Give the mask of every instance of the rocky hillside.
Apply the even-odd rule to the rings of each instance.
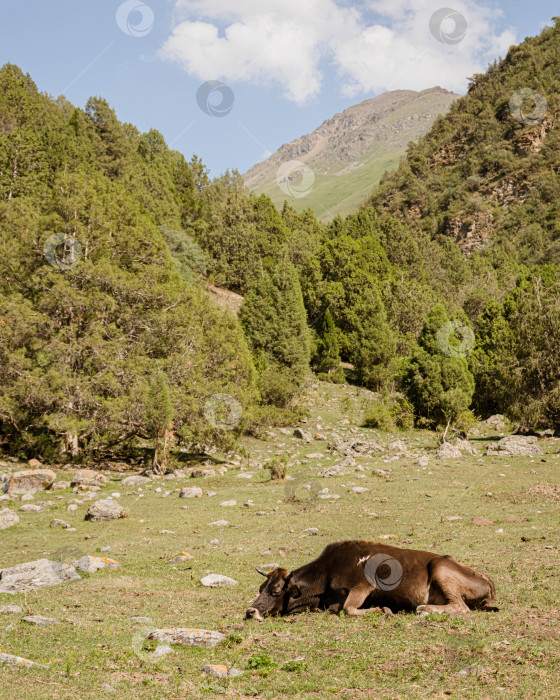
[[[458,96],[439,87],[419,92],[403,90],[389,92],[354,106],[326,121],[315,131],[281,147],[273,156],[252,168],[245,176],[245,182],[254,191],[267,193],[279,207],[286,198],[296,209],[301,210],[311,207],[319,218],[327,221],[337,214],[345,215],[355,210],[378,182],[385,171],[396,167],[409,142],[417,139],[430,129],[438,115],[445,113]],[[291,197],[277,185],[278,170],[282,165],[291,161],[298,161],[312,169],[315,177],[312,189],[302,197]]]
[[[445,117],[437,120],[430,132],[409,148],[407,156],[396,171],[388,174],[369,202],[377,209],[383,209],[397,215],[416,233],[457,243],[465,255],[471,256],[474,251],[493,250],[496,268],[505,255],[524,264],[558,263],[560,259],[557,213],[560,202],[560,188],[558,184],[560,132],[558,128],[560,111],[558,70],[560,65],[560,25],[557,18],[556,25],[510,49],[504,60],[494,63],[484,75],[474,75],[467,94],[456,102]]]

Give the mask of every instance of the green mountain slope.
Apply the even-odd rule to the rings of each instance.
[[[338,214],[345,215],[352,213],[380,180],[384,172],[396,168],[409,141],[417,139],[428,131],[438,115],[445,113],[457,98],[454,94],[437,87],[419,92],[402,90],[387,93],[354,106],[326,121],[314,132],[280,148],[274,155],[249,170],[244,177],[246,185],[258,193],[264,192],[280,207],[286,198],[295,209],[301,211],[310,207],[319,219],[326,221]],[[286,162],[297,161],[310,167],[314,174],[313,188],[302,197],[292,197],[277,185],[278,169]]]

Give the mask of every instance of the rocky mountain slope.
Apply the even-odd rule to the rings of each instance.
[[[245,176],[245,182],[251,189],[268,194],[279,207],[286,198],[298,211],[311,207],[320,219],[329,220],[337,214],[345,215],[354,211],[379,181],[384,172],[396,167],[409,142],[417,139],[430,129],[438,115],[445,113],[458,96],[439,87],[419,92],[404,90],[389,92],[354,106],[326,121],[315,131],[283,146],[267,160],[254,166]],[[291,161],[303,164],[287,174],[290,180],[301,177],[301,167],[307,166],[313,171],[302,174],[304,181],[295,196],[290,196],[290,187],[282,183],[283,166]]]

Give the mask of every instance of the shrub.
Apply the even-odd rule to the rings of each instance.
[[[389,406],[385,402],[381,402],[374,405],[367,410],[364,416],[363,426],[389,432],[395,429],[395,422]]]
[[[273,459],[266,464],[265,468],[269,470],[271,475],[271,480],[275,480],[282,481],[286,478],[288,469],[285,457],[278,457]]]

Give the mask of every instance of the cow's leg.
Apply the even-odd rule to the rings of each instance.
[[[470,612],[469,608],[464,599],[467,588],[464,574],[457,563],[452,560],[450,562],[444,558],[435,563],[430,571],[431,579],[432,583],[437,585],[446,603],[442,604],[426,604],[417,606],[416,612],[423,615],[434,613],[459,614],[464,614]],[[442,598],[439,593],[437,597]]]
[[[372,592],[371,586],[358,586],[351,589],[344,604],[343,609],[346,614],[350,616],[355,616],[364,615],[373,612],[382,612],[380,608],[371,608],[361,609],[361,606]]]

